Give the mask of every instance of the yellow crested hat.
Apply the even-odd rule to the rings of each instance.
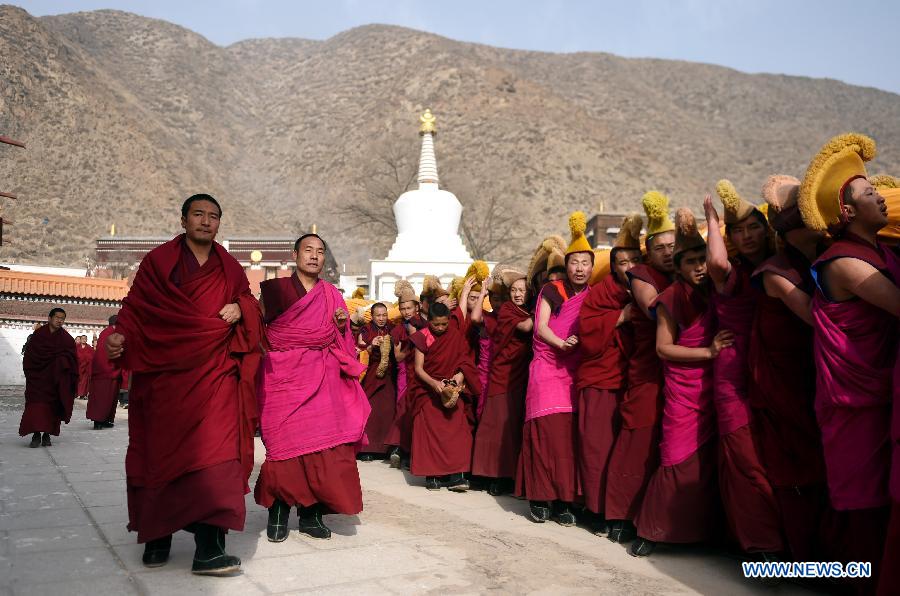
[[[799,193],[800,181],[796,178],[792,176],[780,174],[776,174],[768,177],[763,186],[762,191],[762,196],[771,210],[777,214],[797,204],[797,198]]]
[[[568,222],[571,234],[571,241],[566,250],[565,255],[583,252],[593,253],[593,249],[585,236],[586,226],[586,217],[584,213],[580,211],[576,211],[570,215]]]
[[[354,291],[351,296],[352,299],[364,299],[366,294],[365,289],[361,287],[357,287]]]
[[[895,244],[900,243],[900,178],[885,175],[871,177],[869,180],[879,193],[885,200],[888,212],[888,224],[877,233],[880,240]]]
[[[682,207],[677,210],[675,220],[675,240],[674,255],[692,249],[703,248],[707,245],[700,232],[694,215],[690,209],[686,207]]]
[[[719,196],[724,208],[724,223],[729,224],[736,224],[750,216],[754,210],[757,210],[756,206],[742,198],[737,192],[733,184],[728,179],[723,179],[718,182],[716,186],[716,191]]]
[[[448,292],[443,288],[439,279],[433,275],[426,275],[423,279],[423,287],[422,294],[432,300],[434,300],[439,297],[448,295]]]
[[[546,272],[549,268],[549,259],[551,254],[555,251],[563,252],[566,246],[565,240],[560,235],[551,235],[544,239],[535,251],[529,264],[528,271],[528,279],[531,280],[540,273]]]
[[[418,303],[419,299],[409,281],[402,279],[395,282],[394,294],[399,304],[412,301]]]
[[[626,216],[623,220],[616,238],[613,248],[631,249],[640,250],[640,239],[643,223],[641,216],[635,212]]]
[[[476,292],[481,292],[483,282],[490,277],[490,270],[486,262],[482,260],[475,260],[469,267],[464,277],[464,279],[474,276],[476,283],[473,287],[472,290]]]
[[[651,190],[644,194],[642,198],[642,205],[647,217],[647,237],[648,239],[657,234],[674,231],[676,226],[669,216],[669,200],[667,196],[656,190]]]
[[[876,156],[876,146],[874,140],[867,136],[855,133],[847,133],[832,138],[812,159],[801,184],[798,201],[801,214],[807,227],[814,230],[825,231],[831,226],[841,225],[843,200],[841,195],[846,185],[855,178],[867,176],[865,164]]]

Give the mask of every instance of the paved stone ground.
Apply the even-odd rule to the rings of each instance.
[[[325,521],[335,532],[330,541],[314,541],[294,531],[286,542],[274,545],[265,540],[266,513],[249,498],[246,531],[228,536],[228,551],[243,559],[243,574],[233,578],[201,578],[189,574],[193,545],[190,534],[176,534],[170,563],[161,569],[145,570],[140,561],[142,549],[125,530],[124,452],[127,440],[126,411],[120,409],[115,429],[94,432],[84,416],[84,402],[78,402],[71,422],[49,448],[32,449],[16,434],[23,400],[21,387],[0,387],[0,594],[226,594],[307,593],[340,594],[480,593],[485,592],[550,594],[573,593],[659,594],[811,594],[792,583],[769,587],[742,579],[738,559],[702,548],[662,549],[648,559],[633,559],[623,547],[593,536],[581,528],[563,528],[553,523],[533,524],[523,516],[527,503],[509,497],[495,498],[479,491],[462,494],[426,492],[421,481],[376,462],[360,464],[366,510],[357,517],[327,516]],[[263,449],[258,443],[257,464],[262,461]]]

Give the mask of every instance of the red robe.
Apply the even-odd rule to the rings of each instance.
[[[108,359],[105,346],[108,336],[116,332],[116,327],[109,326],[100,333],[98,340],[99,349],[95,351],[92,365],[91,394],[86,411],[86,418],[96,422],[113,421],[115,414],[119,391],[122,381],[122,371],[113,362]]]
[[[37,432],[49,433],[56,436],[60,434],[60,422],[70,422],[78,381],[78,364],[74,339],[63,327],[51,333],[49,324],[45,324],[31,335],[25,347],[23,369],[26,381],[25,392],[25,406],[20,423],[19,434],[21,436]]]
[[[92,361],[95,350],[86,344],[79,344],[76,349],[76,353],[79,367],[79,378],[78,383],[77,396],[82,397],[87,396],[90,390],[91,376],[91,369]]]
[[[491,330],[493,356],[489,376],[487,396],[475,437],[472,467],[472,474],[492,478],[514,478],[520,451],[524,418],[524,402],[528,376],[528,370],[532,355],[530,333],[518,331],[515,326],[531,317],[529,313],[507,300],[501,307]]]
[[[582,354],[582,359],[576,378],[578,394],[578,464],[579,480],[586,508],[595,514],[604,514],[608,466],[620,423],[617,409],[622,396],[624,384],[623,374],[627,361],[624,342],[616,322],[630,300],[630,294],[613,273],[592,287],[580,311],[579,338]]]
[[[662,365],[656,353],[656,321],[648,316],[633,302],[631,322],[619,329],[619,336],[627,358],[626,379],[627,388],[619,405],[621,425],[609,462],[605,509],[606,518],[616,520],[633,520],[638,512],[650,478],[659,464],[660,419],[662,399]],[[628,277],[648,283],[660,294],[672,283],[670,277],[648,265],[638,265],[628,272]]]
[[[411,445],[412,425],[410,413],[409,387],[415,375],[414,366],[414,352],[412,344],[409,339],[410,333],[409,326],[413,327],[413,332],[427,326],[427,322],[419,314],[409,321],[393,327],[391,333],[393,344],[401,344],[401,349],[407,353],[403,363],[406,377],[406,383],[402,392],[398,392],[394,419],[385,441],[385,445],[398,447],[409,454]]]
[[[256,426],[255,375],[260,360],[261,320],[258,303],[252,295],[242,266],[223,248],[214,242],[208,260],[200,267],[181,235],[148,253],[141,263],[130,292],[123,302],[116,328],[125,338],[125,351],[120,365],[133,372],[129,414],[129,441],[126,464],[130,531],[138,531],[138,543],[160,538],[197,522],[234,530],[244,529],[246,484],[253,466],[253,438]],[[217,313],[231,302],[240,305],[242,319],[235,325],[226,324]]]
[[[472,410],[473,398],[481,392],[478,375],[466,337],[466,323],[455,310],[445,333],[439,336],[432,335],[429,328],[418,331],[409,338],[417,349],[424,353],[424,371],[436,380],[449,379],[459,372],[463,372],[466,389],[455,406],[449,410],[442,405],[441,398],[415,374],[409,388],[412,425],[411,473],[416,476],[440,476],[470,471],[473,440],[472,431],[473,427]]]
[[[360,452],[378,454],[385,454],[388,449],[386,441],[395,417],[397,399],[395,378],[396,372],[396,363],[392,349],[389,359],[388,369],[384,377],[378,379],[377,372],[381,358],[381,348],[375,345],[370,352],[367,372],[361,383],[370,403],[371,409],[365,431],[368,444],[360,448]],[[391,334],[392,329],[389,324],[382,328],[376,327],[373,322],[363,327],[359,336],[368,345],[372,345],[373,340]]]

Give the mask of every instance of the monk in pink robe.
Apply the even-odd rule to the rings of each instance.
[[[269,349],[264,358],[258,384],[261,438],[266,448],[266,456],[255,489],[256,502],[270,510],[266,536],[273,542],[283,542],[288,536],[287,522],[291,507],[297,506],[300,531],[314,538],[328,539],[332,533],[322,521],[323,513],[358,514],[362,509],[362,496],[355,456],[357,442],[364,441],[364,431],[370,411],[368,400],[358,380],[365,367],[357,358],[346,305],[338,289],[318,277],[325,263],[326,244],[318,235],[308,234],[297,240],[294,253],[298,272],[287,278],[268,280],[261,285]]]
[[[92,366],[91,389],[91,398],[88,402],[86,417],[94,422],[94,430],[113,427],[117,402],[122,381],[123,371],[114,362],[109,359],[105,350],[101,349],[95,352]],[[116,331],[115,323],[117,318],[114,314],[109,320],[109,326],[102,331],[98,339],[98,345],[105,346],[107,338]]]
[[[593,253],[575,252],[566,255],[567,279],[547,283],[541,291],[536,304],[532,359],[526,393],[523,438],[516,481],[516,492],[530,500],[530,519],[540,524],[553,517],[560,525],[573,526],[576,520],[572,505],[580,494],[577,480],[576,441],[577,426],[576,413],[577,404],[575,375],[581,360],[578,332],[581,307],[588,295],[588,279],[593,267]]]

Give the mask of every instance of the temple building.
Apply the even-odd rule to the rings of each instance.
[[[458,232],[463,208],[454,194],[440,188],[434,145],[436,133],[436,120],[429,109],[420,118],[421,149],[418,172],[418,188],[404,193],[394,202],[393,209],[398,235],[385,260],[370,260],[369,297],[376,300],[394,300],[393,290],[396,280],[407,279],[417,292],[421,291],[423,279],[427,275],[436,275],[445,286],[455,277],[464,275],[472,260]]]

